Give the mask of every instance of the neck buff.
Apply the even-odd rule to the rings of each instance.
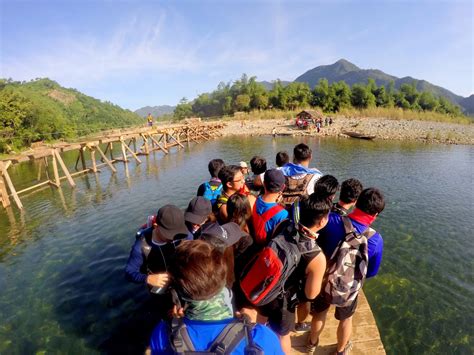
[[[348,215],[349,218],[364,225],[368,226],[372,224],[375,221],[376,217],[368,214],[364,212],[357,208],[355,208],[353,212]]]
[[[185,299],[187,306],[185,313],[186,318],[193,320],[200,320],[204,321],[219,320],[228,319],[233,317],[233,314],[226,300],[226,291],[224,287],[219,293],[207,300],[197,301],[189,299]]]

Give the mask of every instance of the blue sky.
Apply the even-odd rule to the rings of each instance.
[[[48,77],[67,87],[73,87],[86,94],[133,110],[149,105],[175,104],[183,97],[193,99],[200,93],[214,90],[220,81],[229,82],[237,79],[244,73],[257,76],[257,80],[291,80],[315,66],[331,64],[343,57],[364,69],[375,68],[399,77],[410,76],[442,86],[462,96],[474,94],[473,63],[473,1],[467,1],[259,1],[88,1],[48,0],[22,1],[0,0],[0,77],[27,80],[39,77]]]

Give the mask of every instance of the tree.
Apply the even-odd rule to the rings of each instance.
[[[427,111],[434,111],[437,107],[439,105],[438,101],[431,93],[427,92],[422,92],[418,100],[419,105],[422,110]]]
[[[234,107],[236,111],[249,111],[250,107],[250,96],[246,94],[242,94],[237,96],[234,102]]]
[[[354,84],[352,88],[352,90],[351,101],[353,106],[359,108],[366,108],[375,106],[375,97],[370,90],[366,87],[362,85],[358,84]]]
[[[174,117],[181,119],[192,116],[193,114],[192,106],[184,96],[180,101],[178,105],[176,107],[174,111]]]
[[[351,105],[351,90],[349,86],[343,81],[339,81],[331,84],[330,89],[332,93],[333,101],[333,108],[335,112],[339,111],[340,109],[350,107]]]
[[[329,86],[327,79],[320,79],[318,83],[313,90],[313,95],[312,106],[320,107],[323,111],[330,112],[334,111],[333,93]]]

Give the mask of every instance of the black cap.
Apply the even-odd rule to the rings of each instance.
[[[207,218],[212,211],[212,206],[210,201],[205,198],[201,196],[197,196],[192,199],[189,204],[184,214],[184,218],[186,222],[190,222],[191,223],[200,225],[205,222]]]
[[[230,222],[223,225],[219,225],[218,223],[212,223],[204,225],[201,230],[201,234],[200,238],[208,241],[212,243],[212,239],[217,239],[223,242],[227,246],[231,246],[240,240],[240,238],[247,235],[245,232],[243,232],[237,224],[233,222]]]
[[[285,183],[285,179],[284,175],[281,170],[275,169],[270,169],[265,172],[264,179],[264,184],[267,189],[273,192],[279,191],[283,190]]]
[[[172,240],[179,234],[187,234],[188,231],[184,222],[184,216],[183,211],[176,206],[172,205],[166,205],[158,210],[156,221],[157,224],[160,228],[160,233],[165,239]]]

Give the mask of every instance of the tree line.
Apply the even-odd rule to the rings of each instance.
[[[7,152],[12,149],[30,145],[33,142],[44,140],[70,139],[106,129],[143,124],[143,119],[131,111],[123,109],[109,102],[104,102],[85,95],[73,89],[66,89],[50,79],[35,79],[29,82],[22,82],[0,79],[0,152]]]
[[[393,81],[387,86],[377,86],[373,79],[369,79],[367,85],[355,84],[351,87],[343,81],[335,82],[330,85],[326,79],[321,79],[312,90],[307,83],[295,82],[283,85],[279,79],[274,84],[271,90],[267,90],[263,84],[257,82],[255,76],[249,77],[244,73],[241,78],[232,83],[225,83],[221,82],[213,92],[201,94],[191,102],[184,97],[175,108],[174,115],[178,119],[192,116],[209,117],[229,115],[241,111],[248,112],[254,110],[276,109],[285,110],[294,110],[299,108],[316,107],[324,111],[333,113],[345,108],[353,108],[362,109],[374,107],[397,108],[420,111],[431,111],[453,116],[461,116],[462,112],[459,106],[452,103],[444,97],[436,97],[430,92],[419,92],[416,88],[416,84],[402,84],[399,89],[395,89]]]

